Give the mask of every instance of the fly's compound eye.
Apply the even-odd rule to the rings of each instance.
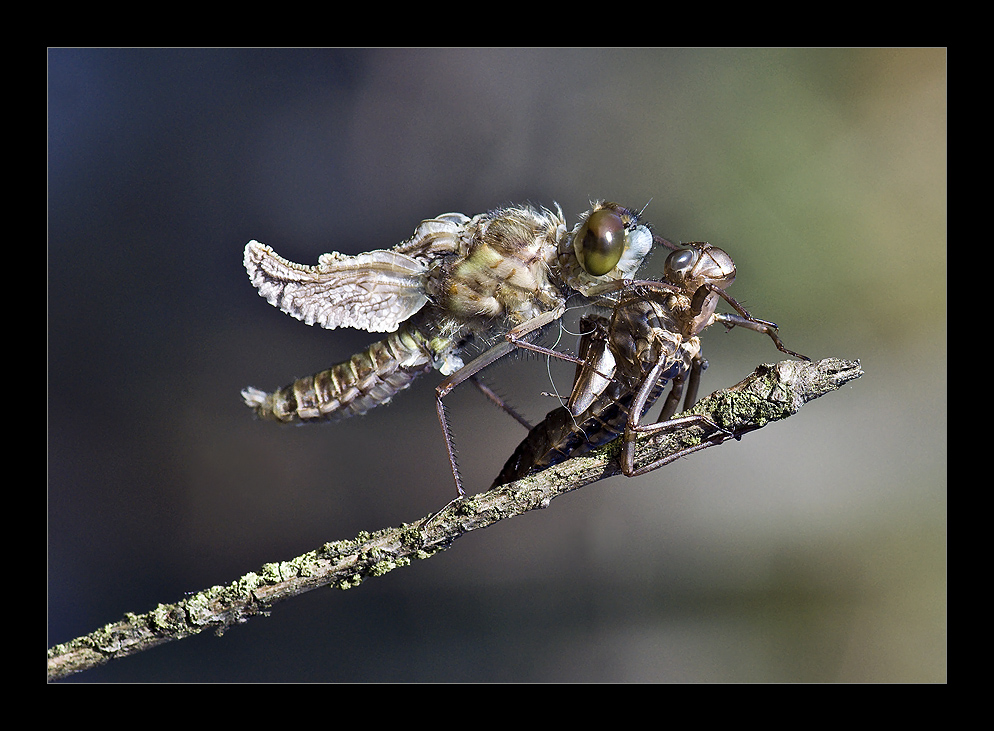
[[[591,213],[574,238],[574,249],[580,264],[587,273],[594,276],[602,276],[613,270],[623,255],[627,239],[626,227],[621,216],[611,209],[598,209]]]
[[[667,258],[664,267],[664,275],[666,280],[675,284],[682,284],[688,277],[696,265],[700,257],[699,251],[694,249],[686,249],[673,251]]]
[[[736,268],[730,256],[723,250],[717,247],[709,246],[706,251],[709,262],[709,264],[703,273],[710,283],[722,289],[724,289],[734,282],[736,275]]]

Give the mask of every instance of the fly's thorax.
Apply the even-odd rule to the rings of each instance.
[[[664,363],[664,378],[670,379],[688,371],[693,359],[700,351],[700,340],[684,331],[684,322],[679,316],[682,306],[689,306],[689,298],[678,294],[657,292],[644,296],[635,296],[625,299],[615,308],[610,329],[611,337],[611,347],[619,364],[618,369],[621,376],[631,387],[637,387],[657,363]]]
[[[689,298],[681,294],[665,291],[643,291],[639,288],[624,290],[618,303],[613,310],[609,329],[614,347],[623,353],[634,348],[630,343],[653,339],[655,331],[669,331],[679,336],[681,329],[677,313],[690,304]]]
[[[624,377],[635,387],[642,383],[648,375],[650,370],[658,364],[662,364],[660,377],[665,381],[681,377],[690,371],[693,359],[700,353],[700,341],[698,337],[684,338],[680,334],[665,330],[654,330],[649,339],[641,339],[636,342],[634,358],[625,362]]]
[[[561,278],[570,288],[587,296],[594,296],[601,290],[609,290],[615,282],[625,279],[632,279],[653,246],[653,237],[647,226],[638,223],[637,213],[614,203],[596,202],[590,211],[582,215],[574,229],[560,240],[556,264]]]
[[[443,265],[439,293],[439,306],[461,317],[492,319],[506,318],[514,325],[527,321],[562,304],[564,298],[557,283],[550,280],[550,272],[555,262],[558,241],[565,231],[565,224],[560,214],[523,207],[501,209],[476,218],[469,227],[469,245],[465,257],[454,257]]]
[[[411,238],[394,248],[393,250],[424,261],[433,261],[444,256],[461,254],[466,245],[466,232],[473,224],[474,220],[460,213],[448,213],[423,221],[419,224]]]

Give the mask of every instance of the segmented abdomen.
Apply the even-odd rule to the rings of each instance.
[[[636,394],[636,389],[617,388],[610,396],[605,394],[582,414],[574,418],[567,407],[561,407],[550,412],[542,422],[533,428],[507,461],[491,488],[518,480],[574,457],[582,455],[613,440],[624,433],[628,420],[631,406]],[[669,382],[662,377],[649,394],[644,409],[648,410],[656,402]]]
[[[342,419],[362,414],[378,405],[387,403],[398,392],[407,388],[416,377],[431,369],[438,356],[437,341],[429,341],[417,327],[408,323],[395,332],[344,362],[313,375],[301,378],[271,394],[251,387],[241,391],[244,401],[261,418],[286,423]]]
[[[490,488],[519,480],[611,441],[624,431],[628,413],[627,407],[631,401],[633,393],[619,402],[613,401],[602,408],[597,405],[578,417],[573,417],[567,407],[561,407],[549,412],[544,420],[533,428],[507,461]]]

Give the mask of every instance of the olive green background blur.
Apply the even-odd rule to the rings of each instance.
[[[421,219],[452,210],[473,214],[510,202],[560,203],[571,226],[593,198],[645,209],[655,231],[672,240],[706,240],[729,251],[740,271],[730,292],[757,316],[778,322],[786,346],[813,357],[861,358],[866,376],[779,424],[637,479],[614,478],[556,500],[549,508],[466,536],[444,553],[348,591],[318,590],[217,637],[208,632],[75,677],[73,681],[412,681],[943,682],[946,677],[946,56],[945,50],[574,50],[53,50],[49,51],[48,384],[48,646],[62,641],[337,539],[420,518],[455,495],[432,402],[437,373],[360,420],[285,429],[253,420],[238,394],[247,385],[271,389],[345,359],[377,336],[307,327],[259,299],[242,269],[242,248],[253,237],[304,264],[333,249],[352,254],[406,240]],[[524,431],[469,388],[449,398],[464,477],[475,490],[487,486]],[[759,364],[784,358],[762,335],[717,328],[704,334],[705,392],[733,384]],[[544,361],[521,358],[494,367],[489,381],[535,420],[554,407]],[[556,384],[568,389],[570,370],[558,370]],[[643,273],[660,275],[661,255]]]

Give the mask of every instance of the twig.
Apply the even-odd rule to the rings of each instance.
[[[52,647],[48,653],[48,676],[51,681],[172,641],[212,629],[219,633],[258,614],[265,614],[278,602],[319,587],[353,588],[368,578],[383,575],[416,559],[425,559],[447,548],[463,534],[549,504],[555,497],[620,472],[617,457],[617,441],[579,458],[572,459],[534,476],[474,496],[456,500],[435,514],[412,523],[359,535],[351,540],[333,542],[286,562],[268,564],[226,586],[215,586],[172,604],[163,604],[143,615],[126,614],[124,618],[77,639]],[[694,426],[637,439],[637,463],[711,447],[796,413],[802,405],[863,375],[858,361],[826,359],[816,363],[785,361],[775,365],[763,365],[738,385],[713,393],[693,407],[692,413],[703,414],[728,432],[715,437]]]

